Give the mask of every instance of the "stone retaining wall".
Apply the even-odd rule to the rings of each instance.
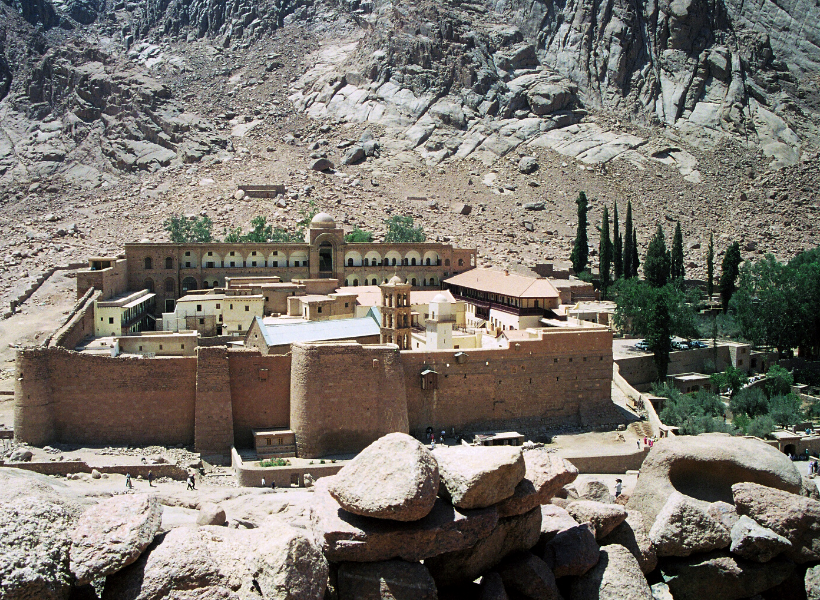
[[[334,475],[343,467],[344,463],[334,463],[318,464],[303,466],[269,467],[262,467],[254,465],[245,465],[235,448],[232,448],[231,455],[237,483],[241,487],[262,487],[262,479],[264,478],[266,486],[270,486],[273,481],[277,487],[290,487],[297,479],[299,487],[305,487],[304,476],[310,474],[314,481],[322,477]]]
[[[133,478],[140,476],[146,478],[150,470],[155,478],[166,477],[183,482],[187,477],[187,469],[174,464],[136,465],[115,465],[92,467],[83,461],[50,461],[48,462],[30,462],[0,463],[0,467],[16,468],[35,472],[46,475],[66,475],[76,473],[90,473],[95,469],[101,473],[124,475],[129,472]]]

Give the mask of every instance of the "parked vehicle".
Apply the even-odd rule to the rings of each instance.
[[[639,350],[645,351],[649,350],[649,346],[645,340],[642,340],[637,343],[636,343],[634,347]]]
[[[699,340],[693,340],[689,342],[690,347],[696,349],[702,348],[706,348],[709,346],[703,342]]]

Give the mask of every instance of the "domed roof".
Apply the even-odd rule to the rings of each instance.
[[[321,213],[316,214],[311,221],[311,228],[328,228],[330,229],[335,228],[335,222],[332,216],[323,212],[319,212]]]
[[[449,303],[449,299],[443,294],[439,292],[432,300],[432,302],[437,303]]]
[[[389,279],[388,283],[392,285],[401,285],[405,282],[395,274],[393,277]]]

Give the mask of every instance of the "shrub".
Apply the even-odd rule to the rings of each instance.
[[[280,467],[289,466],[292,464],[289,460],[282,458],[275,458],[271,459],[267,459],[260,461],[260,467]]]

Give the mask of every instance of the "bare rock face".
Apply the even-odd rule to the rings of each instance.
[[[337,577],[338,600],[437,600],[437,588],[425,565],[397,560],[368,563],[342,563],[339,567]]]
[[[328,486],[328,491],[345,510],[358,515],[400,521],[415,521],[427,516],[432,509],[439,491],[439,471],[436,461],[428,450],[414,438],[402,433],[392,433],[381,438],[366,448],[336,474]]]
[[[542,518],[541,531],[541,537],[542,541],[547,541],[561,531],[577,526],[578,523],[565,509],[553,504],[548,504],[541,507]]]
[[[508,555],[517,551],[525,551],[531,549],[537,542],[540,534],[541,516],[540,508],[536,508],[522,515],[500,519],[497,525],[489,535],[467,549],[439,555],[424,562],[440,587],[471,581],[498,564]]]
[[[721,523],[726,529],[731,530],[739,518],[736,507],[732,504],[725,502],[719,501],[708,505],[707,510],[708,514]]]
[[[820,565],[809,568],[806,572],[805,577],[805,589],[807,600],[820,600]]]
[[[684,557],[694,553],[706,552],[727,547],[731,542],[731,536],[727,529],[693,501],[682,494],[675,492],[669,498],[665,506],[658,515],[648,535],[655,548],[658,556],[675,556]]]
[[[57,494],[47,483],[47,477],[21,472],[15,469],[3,469],[0,473],[0,593],[4,600],[55,600],[68,598],[71,584],[69,565],[70,533],[82,510],[79,506]]]
[[[599,561],[596,566],[573,582],[571,588],[571,600],[653,600],[652,592],[634,556],[623,546],[615,544],[601,548]]]
[[[545,562],[552,570],[556,578],[582,575],[595,566],[599,560],[600,550],[590,523],[583,523],[559,532],[546,543],[542,552],[542,556]]]
[[[497,572],[492,571],[484,575],[481,579],[479,596],[478,600],[509,600],[502,578]]]
[[[220,505],[206,502],[200,508],[196,523],[201,526],[204,525],[212,525],[216,526],[223,525],[226,521],[226,514],[224,509]]]
[[[794,569],[794,563],[782,557],[763,564],[733,557],[724,552],[715,552],[686,558],[664,560],[661,565],[662,576],[675,600],[702,600],[706,598],[733,600],[750,597],[777,586],[788,578]]]
[[[613,504],[604,504],[599,502],[584,500],[579,500],[568,504],[566,508],[567,512],[579,523],[589,523],[593,529],[596,539],[601,539],[607,535],[622,522],[626,519],[627,511],[621,506]]]
[[[554,575],[545,562],[530,552],[521,552],[508,556],[497,568],[504,584],[504,588],[522,595],[533,600],[559,600],[561,596],[556,584]]]
[[[83,514],[71,536],[71,570],[77,580],[78,585],[89,583],[94,579],[112,574],[137,560],[142,553],[153,541],[162,521],[162,507],[154,496],[142,494],[116,496],[103,501],[88,510]]]
[[[614,498],[605,482],[599,480],[594,479],[576,484],[580,498],[586,500],[590,500],[608,504],[614,503]]]
[[[627,548],[637,560],[643,573],[647,574],[654,570],[658,561],[656,552],[648,534],[648,529],[642,514],[637,511],[627,511],[627,518],[609,534],[600,540],[601,545],[619,544]]]
[[[552,453],[539,449],[524,451],[525,476],[517,485],[512,496],[498,504],[499,517],[505,517],[525,513],[537,506],[546,504],[561,488],[575,480],[578,474],[578,470],[574,465]]]
[[[438,449],[433,453],[438,463],[441,480],[440,495],[451,502],[455,507],[467,509],[491,506],[513,496],[517,485],[525,478],[526,469],[521,448],[508,446],[490,447],[462,447]]]
[[[792,546],[789,540],[777,534],[770,529],[762,527],[752,519],[744,515],[740,517],[731,530],[732,543],[730,549],[732,553],[745,559],[763,563],[768,561]]]
[[[163,535],[133,564],[107,578],[103,600],[151,600],[170,599],[175,600],[236,599],[255,596],[260,592],[266,598],[310,600],[322,600],[327,585],[328,565],[320,551],[302,531],[283,524],[270,523],[266,529],[239,530],[210,526],[195,528],[176,528]]]
[[[697,436],[685,436],[687,439],[669,438],[660,440],[652,449],[643,463],[637,484],[627,504],[628,508],[640,511],[649,522],[653,522],[674,490],[707,503],[720,501],[732,503],[732,485],[739,482],[752,482],[798,494],[801,487],[801,478],[797,470],[787,456],[761,441],[718,434],[704,434]]]
[[[786,552],[786,556],[799,563],[820,560],[820,502],[795,494],[752,483],[739,483],[732,487],[736,507],[739,513],[750,517],[759,524],[774,531],[791,542],[792,548]]]
[[[462,550],[489,536],[498,522],[497,511],[493,508],[469,511],[456,510],[443,500],[438,498],[429,514],[421,520],[410,523],[363,517],[346,512],[327,491],[328,478],[322,478],[315,485],[315,497],[310,509],[311,527],[326,557],[333,562],[370,562],[401,558],[408,561],[418,561],[444,553]]]

